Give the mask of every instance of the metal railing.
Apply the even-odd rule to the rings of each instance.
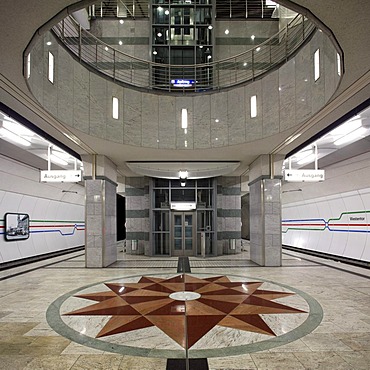
[[[71,17],[66,18],[53,27],[54,34],[63,42],[65,46],[83,62],[114,80],[128,85],[150,90],[160,90],[170,92],[194,92],[219,90],[248,82],[264,74],[289,59],[297,50],[312,34],[316,28],[313,22],[302,15],[298,15],[283,29],[269,39],[247,51],[232,57],[218,61],[203,64],[189,65],[173,65],[157,63],[137,58],[117,50],[97,38],[84,29]]]

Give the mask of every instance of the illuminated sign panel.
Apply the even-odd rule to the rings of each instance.
[[[320,182],[325,180],[325,171],[323,170],[285,170],[284,173],[284,180],[288,182]]]
[[[171,84],[176,87],[190,87],[194,85],[195,81],[196,80],[180,79],[173,79],[172,81],[171,79]]]
[[[82,174],[81,170],[50,170],[48,171],[41,171],[40,176],[40,181],[43,182],[78,182],[82,180]]]

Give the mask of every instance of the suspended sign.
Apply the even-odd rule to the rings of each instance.
[[[195,81],[196,80],[180,79],[173,79],[172,81],[171,79],[171,84],[176,87],[190,87],[194,85]]]
[[[80,170],[46,170],[40,172],[40,181],[43,182],[78,182],[82,180],[82,171]]]
[[[284,180],[288,182],[320,182],[325,180],[325,171],[323,170],[292,170],[286,169],[284,172]]]

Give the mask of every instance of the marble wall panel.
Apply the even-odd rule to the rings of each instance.
[[[74,80],[73,93],[74,102],[73,107],[73,126],[77,129],[86,133],[90,132],[89,131],[89,106],[90,102],[89,89],[89,71],[81,65],[77,63],[74,63],[74,75],[73,82]]]
[[[295,120],[296,124],[302,123],[311,116],[312,109],[311,104],[312,99],[311,90],[311,86],[313,79],[313,68],[310,47],[309,45],[305,45],[295,57],[295,89],[296,93],[295,98],[295,109],[296,115]]]
[[[30,74],[30,78],[28,79],[28,83],[32,88],[32,92],[38,102],[42,105],[43,103],[43,87],[44,79],[47,73],[44,69],[44,62],[43,64],[44,56],[44,51],[43,53],[44,45],[44,38],[39,38],[35,44],[30,54],[31,67]]]
[[[142,94],[142,104],[143,108],[142,115],[142,145],[146,147],[154,148],[158,148],[159,144],[159,102],[160,98],[158,95],[150,94]]]
[[[295,60],[293,59],[283,65],[279,70],[279,92],[280,102],[279,106],[280,124],[280,133],[296,125],[295,118]]]
[[[159,148],[170,149],[176,149],[176,125],[179,123],[174,119],[176,116],[176,106],[174,97],[166,96],[160,96],[159,105]]]
[[[320,49],[320,76],[315,82],[312,78],[311,91],[312,100],[311,103],[312,109],[312,113],[317,113],[325,103],[325,81],[324,64],[323,41],[323,32],[317,32],[310,43],[310,49],[311,53],[310,58],[310,66],[311,64],[313,69],[314,62],[314,54],[317,49]]]
[[[228,145],[228,126],[227,103],[227,94],[225,91],[224,93],[214,94],[210,100],[211,108],[211,124],[210,122],[211,130],[211,146],[214,147],[224,146]]]
[[[211,95],[203,95],[205,96],[200,96],[193,99],[194,113],[194,120],[193,124],[194,136],[194,149],[209,148],[211,145]]]
[[[102,138],[105,138],[106,134],[106,119],[108,111],[107,110],[107,84],[106,80],[102,80],[99,76],[93,73],[90,73],[90,108],[89,112],[90,118],[90,126],[89,133],[94,136]]]
[[[334,47],[331,43],[329,39],[325,38],[323,40],[322,55],[323,53],[323,65],[325,84],[325,104],[329,100],[335,91],[338,81],[339,76],[337,72],[337,52]]]
[[[58,58],[58,44],[51,38],[46,37],[44,41],[49,40],[52,44],[49,46],[45,45],[44,50],[44,65],[43,69],[46,73],[43,85],[43,105],[52,115],[57,116],[58,112],[58,92],[57,87],[59,82],[58,79],[58,73],[60,65],[60,62]],[[48,78],[48,62],[49,52],[53,53],[54,59],[54,82],[50,82]]]
[[[107,81],[106,87],[107,91],[106,102],[107,107],[106,126],[106,140],[107,140],[119,143],[123,143],[123,121],[124,123],[123,108],[125,103],[124,101],[123,88],[113,82]],[[113,97],[118,98],[119,102],[119,106],[118,119],[114,119],[112,113],[112,101]]]
[[[265,76],[262,80],[262,100],[263,122],[263,136],[265,137],[273,135],[279,133],[279,117],[276,112],[279,112],[279,92],[278,88],[279,80],[279,75],[277,70]],[[258,106],[257,108],[257,115],[258,113]]]
[[[58,112],[58,117],[64,122],[73,122],[73,64],[69,62],[69,56],[66,50],[60,48],[59,51],[58,62],[59,66],[58,71],[58,82],[57,86],[58,92],[57,108]]]
[[[245,142],[246,133],[245,120],[245,96],[244,87],[239,88],[228,91],[227,95],[228,113],[229,140],[229,145],[234,145],[239,144]]]
[[[263,121],[262,112],[262,80],[258,80],[250,84],[245,87],[245,108],[246,136],[246,141],[248,142],[260,139],[262,138]],[[251,105],[250,100],[252,95],[256,95],[257,99],[257,116],[251,119]]]
[[[141,146],[142,140],[142,114],[141,95],[143,94],[135,90],[131,90],[125,89],[124,92],[125,99],[124,104],[124,110],[123,114],[124,118],[124,143],[130,145]]]
[[[194,149],[194,114],[193,99],[190,97],[175,97],[175,113],[172,118],[175,123],[176,141],[176,149],[182,149],[187,150]],[[181,128],[181,114],[183,108],[187,108],[188,122],[188,126],[187,130]]]

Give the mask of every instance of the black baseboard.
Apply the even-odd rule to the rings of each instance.
[[[370,262],[363,261],[355,259],[339,256],[322,252],[298,248],[293,246],[283,245],[283,249],[289,250],[300,253],[314,256],[322,258],[352,265],[365,268],[370,269]]]
[[[209,370],[208,362],[206,358],[201,358],[203,359],[189,359],[189,370]],[[166,370],[186,370],[186,360],[184,359],[168,359],[167,362]]]
[[[68,248],[70,249],[61,250],[53,252],[51,252],[40,255],[24,258],[11,261],[2,263],[0,263],[0,271],[20,266],[26,265],[32,263],[37,262],[55,257],[72,253],[84,250],[86,246],[77,246],[79,247]]]

